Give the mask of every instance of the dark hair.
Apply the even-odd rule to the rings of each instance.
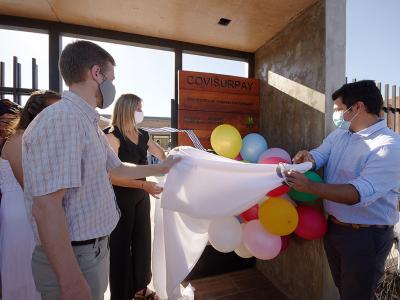
[[[65,83],[69,86],[74,83],[82,82],[85,78],[85,72],[95,65],[99,65],[102,68],[106,67],[107,63],[108,62],[115,66],[115,62],[112,56],[105,50],[96,44],[88,41],[77,41],[67,45],[61,54],[59,61],[59,68]]]
[[[22,108],[15,103],[10,100],[6,99],[2,99],[1,101],[0,99],[0,138],[2,139],[6,139],[13,134],[20,117],[20,113],[22,109]],[[0,147],[1,149],[1,144]]]
[[[374,81],[370,80],[363,80],[361,81],[345,84],[339,89],[335,91],[332,95],[332,99],[335,100],[340,97],[341,97],[344,105],[349,108],[359,101],[363,102],[367,109],[368,113],[373,114],[379,116],[383,106],[383,99],[381,94]]]
[[[22,108],[17,104],[8,99],[0,99],[0,116],[2,116],[4,114],[18,115]]]
[[[40,90],[32,93],[25,105],[20,115],[20,119],[18,124],[16,127],[17,130],[25,130],[35,117],[44,109],[50,105],[49,100],[57,100],[61,99],[61,95],[53,91],[44,90]]]

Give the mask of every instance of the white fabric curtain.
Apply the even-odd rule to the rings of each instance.
[[[263,199],[267,192],[281,185],[283,180],[276,174],[277,165],[250,164],[232,160],[189,147],[180,147],[169,154],[182,156],[182,161],[173,168],[167,176],[161,200],[157,202],[155,214],[155,226],[153,252],[153,280],[156,291],[162,299],[193,299],[189,289],[184,290],[180,284],[186,277],[196,264],[208,242],[208,228],[211,220],[225,217],[238,215]],[[308,164],[303,172],[310,168]]]

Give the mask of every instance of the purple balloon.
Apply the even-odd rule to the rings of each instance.
[[[291,158],[287,151],[284,150],[280,148],[271,148],[269,149],[268,149],[261,154],[258,160],[258,163],[264,159],[268,157],[279,157],[291,163]]]
[[[282,241],[280,236],[276,236],[269,233],[264,229],[258,220],[252,220],[244,225],[243,232],[243,242],[245,246],[250,252],[254,256],[259,259],[263,260],[267,260],[275,258],[279,254],[281,250],[282,245]]]

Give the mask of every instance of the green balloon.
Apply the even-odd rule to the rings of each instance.
[[[297,201],[304,202],[310,202],[315,200],[319,198],[320,197],[311,194],[300,192],[292,188],[288,193],[291,198]],[[309,180],[310,180],[314,182],[318,182],[322,183],[323,181],[321,177],[319,175],[312,171],[309,171],[304,174]]]

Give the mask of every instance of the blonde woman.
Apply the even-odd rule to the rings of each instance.
[[[151,280],[151,238],[150,215],[150,203],[149,194],[155,197],[163,190],[154,182],[148,181],[144,178],[139,180],[123,181],[111,177],[118,205],[121,212],[121,217],[117,226],[112,233],[110,239],[110,291],[112,300],[151,299],[158,299],[155,293],[147,288]],[[150,139],[147,132],[137,127],[143,120],[142,99],[133,94],[122,94],[116,102],[110,127],[104,130],[107,136],[109,143],[122,161],[142,165],[147,164],[147,151],[161,160],[165,160],[165,154],[162,148]]]

